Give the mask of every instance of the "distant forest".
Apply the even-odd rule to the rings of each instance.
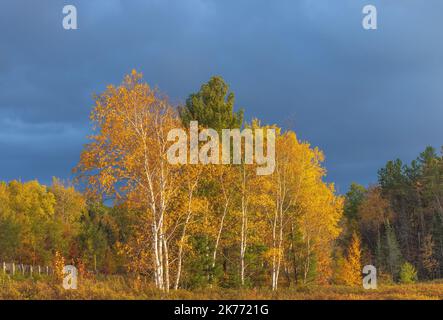
[[[355,230],[361,237],[363,245],[363,261],[376,265],[381,271],[391,275],[396,280],[400,278],[402,266],[407,262],[416,269],[419,279],[433,279],[442,277],[443,268],[443,159],[442,154],[438,155],[435,149],[429,146],[417,158],[408,165],[399,160],[390,161],[378,171],[378,184],[367,188],[357,184],[352,184],[346,198],[344,213],[346,220],[345,230]]]

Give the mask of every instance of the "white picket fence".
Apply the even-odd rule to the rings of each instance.
[[[21,264],[13,263],[1,262],[0,264],[3,274],[15,275],[18,274],[27,275],[31,276],[35,274],[42,275],[52,275],[53,273],[53,268],[48,266],[30,265]]]

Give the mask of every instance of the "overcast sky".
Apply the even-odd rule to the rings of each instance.
[[[108,83],[119,84],[124,75],[134,68],[141,71],[149,84],[156,85],[176,103],[184,101],[188,94],[195,91],[213,75],[221,75],[229,84],[236,97],[236,105],[245,109],[247,118],[257,117],[266,123],[274,123],[295,130],[299,138],[321,148],[326,154],[327,181],[335,181],[340,192],[345,192],[352,180],[363,184],[377,182],[377,171],[386,161],[398,157],[408,162],[428,145],[438,148],[443,144],[443,37],[442,0],[266,0],[69,0],[2,0],[0,14],[0,180],[35,179],[47,184],[53,176],[69,178],[90,130],[89,115],[93,103],[92,94],[101,92]],[[367,31],[362,28],[362,8],[367,4],[375,4],[378,10],[378,31]],[[76,5],[78,12],[78,30],[64,30],[62,26],[62,7],[67,4]]]

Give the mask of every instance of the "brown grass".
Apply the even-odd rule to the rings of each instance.
[[[410,300],[437,299],[443,299],[443,282],[426,282],[408,285],[383,285],[375,290],[365,290],[361,288],[356,288],[341,286],[306,286],[294,288],[283,288],[275,292],[265,288],[261,289],[226,289],[216,288],[191,291],[184,290],[172,291],[168,294],[160,292],[147,283],[122,277],[110,277],[106,279],[79,279],[78,290],[64,290],[60,284],[50,279],[12,279],[3,275],[0,279],[0,300],[12,300],[21,299],[29,300],[92,299],[106,300],[111,299],[135,299],[139,300],[174,299],[184,300],[189,299],[208,299],[212,300],[225,299],[242,299],[260,300],[264,299],[305,300],[343,300],[347,299],[358,300],[377,300],[386,299],[391,300],[406,299]]]

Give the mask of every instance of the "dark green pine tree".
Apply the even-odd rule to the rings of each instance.
[[[180,117],[184,125],[188,128],[190,121],[198,121],[201,126],[215,129],[220,133],[222,129],[240,128],[243,123],[243,110],[239,110],[238,112],[234,112],[234,102],[235,100],[233,92],[229,92],[229,88],[221,76],[214,76],[206,83],[202,85],[199,92],[191,94],[186,101],[186,105],[179,108]]]
[[[387,221],[385,225],[386,235],[386,245],[387,253],[386,258],[389,270],[394,279],[398,279],[398,277],[402,263],[402,256],[397,240],[394,228]]]

